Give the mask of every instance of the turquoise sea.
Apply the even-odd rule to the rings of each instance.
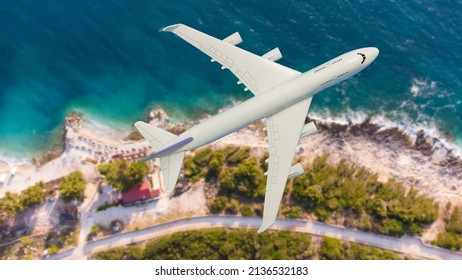
[[[360,115],[372,116],[406,128],[423,128],[455,146],[462,147],[462,33],[460,27],[462,16],[462,3],[458,1],[378,1],[304,1],[300,0],[270,1],[179,1],[145,0],[118,1],[114,0],[74,1],[50,0],[0,0],[0,158],[32,156],[48,148],[59,138],[64,116],[71,111],[83,112],[86,117],[98,120],[120,129],[131,129],[133,123],[141,118],[154,106],[161,106],[176,120],[183,120],[214,112],[252,95],[236,85],[236,78],[227,71],[221,71],[217,63],[211,65],[209,58],[171,34],[157,31],[162,27],[181,22],[222,39],[237,30],[245,41],[239,46],[255,53],[262,54],[275,47],[279,47],[284,57],[278,62],[303,72],[329,59],[355,48],[370,46],[378,47],[382,53],[368,69],[349,80],[316,96],[312,104],[311,112],[325,117],[347,119]]]

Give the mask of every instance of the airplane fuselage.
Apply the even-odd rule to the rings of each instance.
[[[356,74],[364,69],[375,59],[379,51],[375,48],[363,48],[349,52],[337,57],[306,72],[297,77],[263,93],[253,97],[229,109],[203,121],[179,135],[178,142],[190,138],[194,139],[192,141],[178,149],[175,152],[195,149],[219,139],[229,134],[266,117],[270,116],[307,98]]]

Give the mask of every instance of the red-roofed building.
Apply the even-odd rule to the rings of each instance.
[[[145,180],[142,184],[134,186],[132,186],[128,192],[124,193],[122,193],[122,205],[125,206],[130,206],[134,205],[138,203],[149,202],[158,199],[160,195],[160,190],[158,189],[151,189],[149,180]]]

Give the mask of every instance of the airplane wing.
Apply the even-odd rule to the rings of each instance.
[[[278,49],[276,49],[264,55],[264,57],[259,56],[237,47],[234,44],[240,43],[243,39],[236,33],[223,40],[218,39],[208,35],[182,24],[175,24],[162,29],[162,31],[171,32],[177,35],[212,58],[212,62],[217,61],[223,66],[222,69],[228,68],[239,80],[238,84],[242,83],[255,95],[260,94],[302,74],[292,69],[276,63],[271,60],[273,56],[282,57]]]
[[[258,232],[262,232],[272,225],[277,217],[279,207],[287,180],[289,175],[296,173],[296,170],[303,172],[300,164],[291,167],[296,148],[304,125],[305,118],[310,106],[312,98],[310,97],[267,118],[266,121],[267,136],[269,144],[269,158],[267,176],[266,192],[265,196],[263,220],[262,224]]]

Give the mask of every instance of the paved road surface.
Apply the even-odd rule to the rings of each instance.
[[[462,260],[462,254],[439,248],[432,247],[424,245],[420,239],[407,236],[400,238],[396,238],[347,228],[324,224],[324,223],[295,219],[279,219],[270,229],[277,230],[287,230],[306,233],[313,235],[335,237],[344,240],[391,250],[426,259],[455,259]],[[216,215],[204,216],[185,218],[153,226],[136,231],[117,234],[109,237],[89,242],[83,247],[83,253],[86,255],[110,248],[122,246],[147,240],[161,236],[177,232],[205,228],[240,228],[259,229],[261,222],[261,217],[224,216]],[[72,251],[76,249],[71,249],[57,254],[48,259],[68,259],[72,257]]]

